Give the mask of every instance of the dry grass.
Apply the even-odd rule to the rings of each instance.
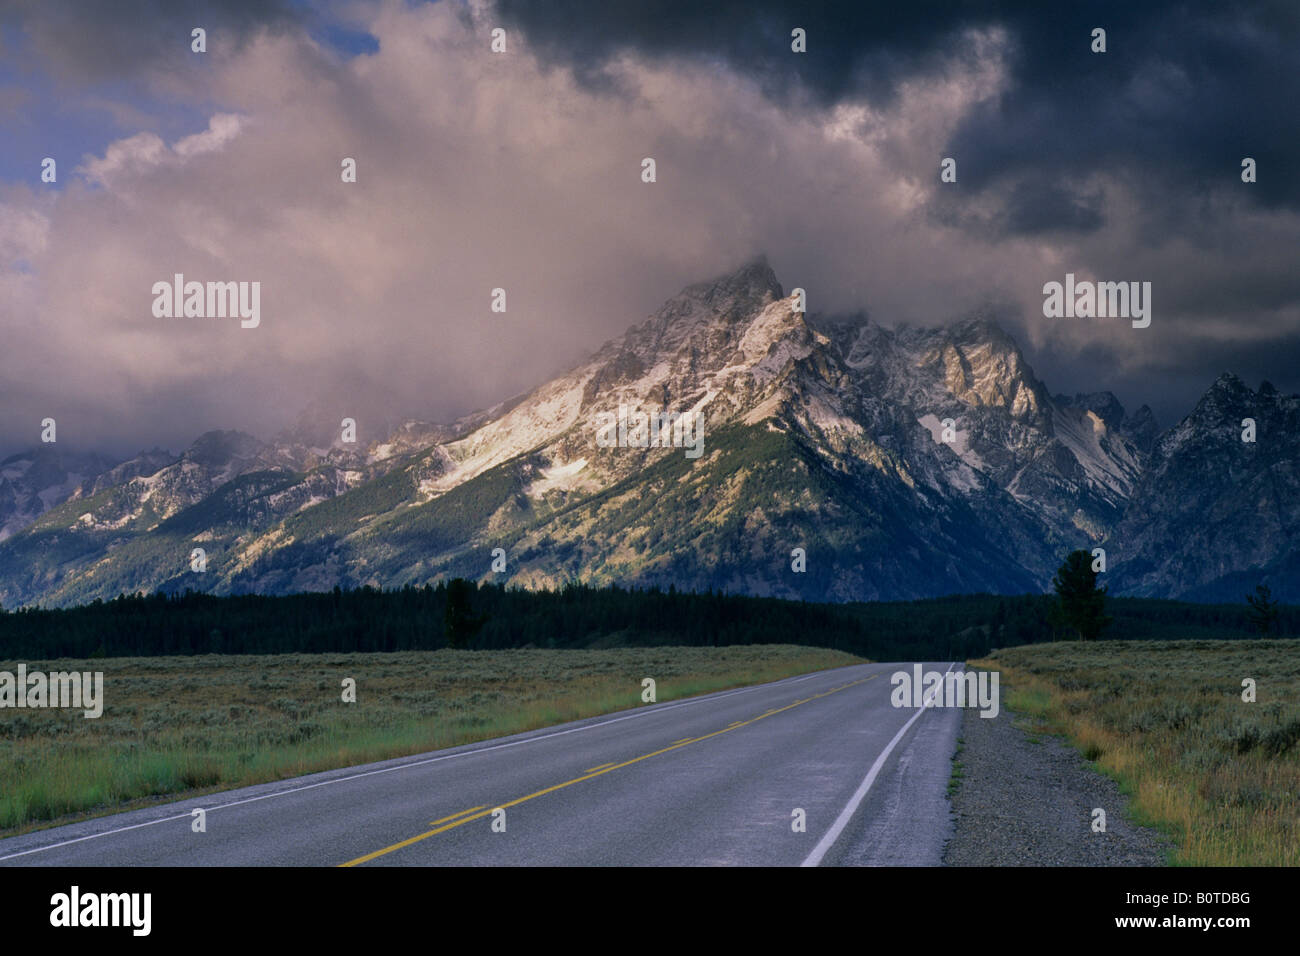
[[[1007,707],[1044,719],[1122,785],[1140,822],[1158,825],[1177,840],[1174,863],[1193,865],[1300,865],[1300,642],[1283,640],[1219,641],[1058,643],[1005,649],[971,665],[1002,671]],[[1244,677],[1257,682],[1257,701],[1242,701]]]
[[[246,785],[433,750],[642,705],[641,678],[654,677],[660,702],[862,661],[842,652],[784,645],[740,647],[567,650],[436,651],[403,653],[123,658],[83,661],[27,662],[29,670],[104,671],[104,715],[86,720],[79,710],[0,710],[0,832],[12,833],[46,823],[128,808],[147,801]],[[356,679],[357,704],[342,703],[343,678]],[[0,663],[0,670],[15,671],[16,663]]]

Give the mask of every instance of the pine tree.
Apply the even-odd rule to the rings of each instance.
[[[1255,595],[1246,595],[1246,599],[1251,609],[1248,614],[1250,625],[1261,634],[1268,634],[1272,629],[1278,617],[1278,601],[1271,599],[1271,590],[1267,585],[1261,584],[1256,587]]]
[[[1091,554],[1084,550],[1075,550],[1069,554],[1053,579],[1053,586],[1059,598],[1053,612],[1056,620],[1074,629],[1082,640],[1095,640],[1112,619],[1104,613],[1107,587],[1096,588],[1097,572],[1093,570]]]
[[[455,578],[448,583],[446,590],[445,631],[449,646],[456,648],[466,647],[471,639],[477,634],[487,620],[486,616],[475,617],[471,613],[470,597],[477,589],[473,583],[461,578]]]

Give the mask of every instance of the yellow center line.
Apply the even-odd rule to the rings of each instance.
[[[435,826],[452,820],[475,811],[484,809],[484,806],[478,806],[431,822],[430,826]]]
[[[594,771],[599,770],[613,766],[613,762],[609,762],[597,766],[592,768],[588,768],[585,772],[590,773]]]
[[[745,721],[738,722],[720,730],[699,737],[686,739],[644,755],[587,772],[582,776],[551,786],[522,797],[495,806],[500,809],[515,806],[590,779],[672,751],[688,745],[721,735],[791,709],[814,699],[830,695],[880,676],[876,675],[841,685],[813,697],[798,700],[784,707],[774,709]],[[488,816],[490,812],[480,807],[480,812],[469,811],[443,819],[452,821],[410,838],[344,863],[340,867],[354,867],[462,825]]]
[[[674,745],[687,743],[692,741],[696,738],[683,738],[674,742]]]

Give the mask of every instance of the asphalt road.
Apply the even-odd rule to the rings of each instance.
[[[951,827],[946,791],[960,718],[958,709],[892,707],[890,674],[912,664],[864,664],[681,701],[642,705],[632,710],[454,749],[225,792],[0,840],[0,866],[679,865],[938,865]],[[206,832],[194,832],[192,810],[205,809]],[[805,812],[805,831],[796,830],[796,808]]]

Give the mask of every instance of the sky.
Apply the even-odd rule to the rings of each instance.
[[[884,325],[941,326],[978,311],[995,315],[1054,393],[1113,391],[1130,411],[1145,403],[1172,426],[1223,371],[1300,392],[1300,181],[1297,177],[1300,9],[1295,3],[865,3],[641,1],[336,2],[0,0],[0,454],[37,444],[43,418],[56,419],[60,446],[126,455],[155,445],[179,451],[210,428],[237,428],[267,439],[310,406],[357,419],[359,440],[376,440],[379,421],[449,420],[524,392],[575,365],[684,287],[765,254],[785,288],[805,287],[811,312],[865,315]],[[1070,274],[1085,280],[1151,282],[1151,325],[1138,330],[1125,320],[1044,317],[1043,285]],[[188,280],[260,282],[261,320],[154,316],[154,284],[180,273]],[[641,182],[643,158],[655,158],[657,182]],[[206,30],[206,53],[191,50],[193,28]],[[943,159],[955,159],[956,182],[940,181]],[[506,312],[491,311],[494,288],[506,289]],[[1242,182],[1243,158],[1256,160],[1256,182]],[[343,159],[356,160],[356,182],[341,181]],[[1094,28],[1106,30],[1106,52],[1092,52]],[[806,53],[791,50],[793,29],[805,30]],[[41,181],[44,158],[55,159],[56,181]],[[506,52],[492,51],[492,30],[505,30]]]

